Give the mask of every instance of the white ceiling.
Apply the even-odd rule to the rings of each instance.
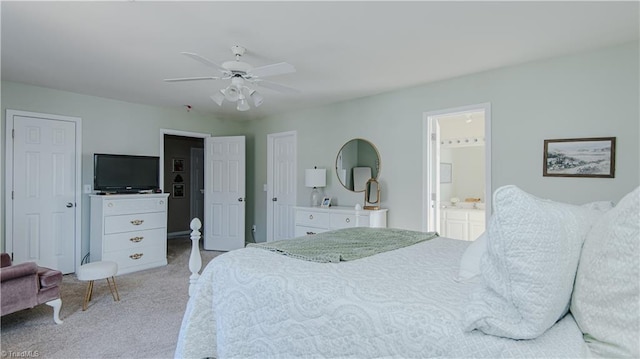
[[[195,112],[226,118],[248,119],[363,97],[491,69],[568,54],[635,40],[639,37],[638,2],[419,2],[266,2],[13,2],[1,1],[1,79],[136,103],[177,108],[190,104]],[[179,53],[184,51],[197,53],[218,63],[233,59],[230,47],[237,44],[248,48],[243,60],[256,67],[283,61],[293,64],[298,72],[267,79],[300,90],[300,94],[284,94],[261,88],[265,101],[261,107],[240,113],[229,102],[219,107],[208,97],[227,85],[226,81],[203,81],[183,83],[165,83],[164,78],[219,75],[214,70]]]

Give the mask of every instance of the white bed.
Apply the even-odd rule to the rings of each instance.
[[[442,237],[415,245],[349,262],[335,263],[315,263],[287,257],[257,248],[246,248],[217,256],[203,271],[187,309],[181,330],[176,356],[188,358],[217,357],[221,358],[280,357],[344,357],[365,358],[388,357],[411,358],[440,357],[580,357],[583,344],[582,335],[570,314],[537,340],[521,341],[501,338],[476,332],[463,332],[461,321],[461,310],[470,286],[477,285],[476,281],[461,283],[456,281],[460,257],[469,243]]]
[[[183,319],[175,356],[179,358],[290,358],[294,357],[351,358],[388,358],[463,357],[496,358],[514,357],[549,358],[578,358],[592,354],[572,314],[567,312],[570,303],[563,303],[562,314],[532,339],[518,340],[487,334],[492,329],[469,330],[469,314],[478,310],[475,304],[490,278],[479,276],[463,281],[459,279],[460,261],[470,243],[441,237],[406,247],[347,262],[333,263],[316,263],[288,257],[258,248],[246,248],[229,252],[215,258],[206,267],[195,285]],[[637,287],[624,300],[627,332],[614,331],[613,340],[637,340],[638,326]],[[633,199],[636,210],[631,212],[631,222],[636,228],[629,238],[613,238],[617,242],[635,243],[635,251],[626,257],[637,262],[637,223],[638,189]],[[608,295],[613,291],[616,300],[623,298],[615,292],[615,286],[609,286],[601,295]],[[499,224],[491,222],[489,233],[497,238]],[[539,233],[533,233],[534,249],[541,245]],[[608,243],[600,231],[593,243]],[[589,301],[588,296],[575,307],[577,313]],[[552,207],[550,219],[557,220],[558,212]],[[639,350],[632,341],[630,349],[631,356]],[[497,245],[489,241],[488,252],[495,251]],[[610,227],[599,225],[604,232],[615,233]],[[637,270],[625,263],[637,280]],[[580,257],[583,237],[576,248]],[[532,206],[526,206],[527,215],[532,216]],[[559,220],[560,225],[565,226],[572,221]],[[576,278],[586,286],[589,279]],[[568,278],[573,286],[574,273]],[[597,327],[584,319],[585,325]],[[569,298],[570,302],[573,288],[569,288]],[[603,251],[602,247],[593,250],[599,253]],[[568,261],[555,261],[562,265]]]

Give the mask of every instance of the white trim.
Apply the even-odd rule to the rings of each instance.
[[[7,109],[5,119],[6,134],[5,175],[5,251],[9,253],[13,252],[13,240],[12,236],[13,228],[13,205],[11,193],[13,189],[13,141],[12,137],[13,129],[13,116],[32,117],[54,120],[74,122],[75,126],[75,190],[74,199],[75,203],[74,250],[74,270],[77,271],[80,266],[83,255],[81,246],[82,242],[81,232],[82,215],[82,119],[78,117],[65,116]]]
[[[199,138],[207,138],[212,136],[211,134],[185,131],[180,130],[168,129],[160,128],[159,153],[160,161],[159,176],[160,174],[159,182],[160,188],[164,190],[164,151],[165,153],[164,144],[164,135],[172,135],[188,137]],[[205,163],[207,158],[207,153],[206,150],[204,153]],[[206,182],[205,184],[204,184],[206,189]]]
[[[485,141],[485,208],[486,206],[485,222],[488,226],[488,220],[492,211],[491,202],[492,197],[491,166],[491,103],[482,103],[480,104],[472,105],[427,112],[423,114],[423,181],[422,216],[422,230],[427,231],[429,227],[428,220],[430,218],[431,210],[430,208],[431,200],[430,190],[432,186],[432,163],[429,151],[432,145],[431,130],[436,119],[441,116],[483,110],[485,117],[484,133]]]
[[[266,225],[266,241],[268,242],[273,241],[273,206],[271,202],[273,197],[273,161],[274,159],[273,146],[274,138],[281,137],[293,136],[293,140],[296,144],[296,148],[294,154],[294,162],[293,160],[294,167],[293,171],[294,177],[297,176],[297,131],[291,131],[269,134],[267,136],[267,185],[266,208],[267,212]],[[297,205],[297,178],[293,179],[296,188],[293,192],[293,203]]]
[[[432,202],[432,199],[430,193],[430,185],[427,181],[432,177],[432,173],[431,158],[429,150],[432,144],[431,133],[431,121],[429,121],[430,116],[429,113],[423,113],[423,122],[422,131],[423,135],[422,148],[422,156],[423,160],[422,169],[422,185],[423,183],[422,195],[421,230],[426,233],[429,229],[428,221],[430,217],[431,213],[429,209]]]

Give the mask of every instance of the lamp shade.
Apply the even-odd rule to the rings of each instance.
[[[224,94],[226,100],[231,102],[235,102],[238,101],[240,92],[237,88],[232,85],[231,85],[225,89],[221,90]]]
[[[256,108],[257,107],[261,105],[263,103],[264,99],[257,91],[253,90],[250,95],[250,97],[253,101]]]
[[[319,169],[315,168],[313,169],[305,169],[305,187],[326,187],[326,169]]]
[[[211,98],[214,102],[220,106],[222,106],[222,104],[225,98],[225,96],[222,90],[220,90],[220,91],[211,96]]]
[[[237,103],[237,110],[240,111],[246,111],[250,109],[250,107],[247,101],[242,93],[241,93],[239,97],[239,99]]]

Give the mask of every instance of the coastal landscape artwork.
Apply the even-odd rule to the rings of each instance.
[[[596,138],[558,139],[544,141],[544,153],[543,176],[568,177],[584,177],[613,178],[615,170],[615,137]]]

